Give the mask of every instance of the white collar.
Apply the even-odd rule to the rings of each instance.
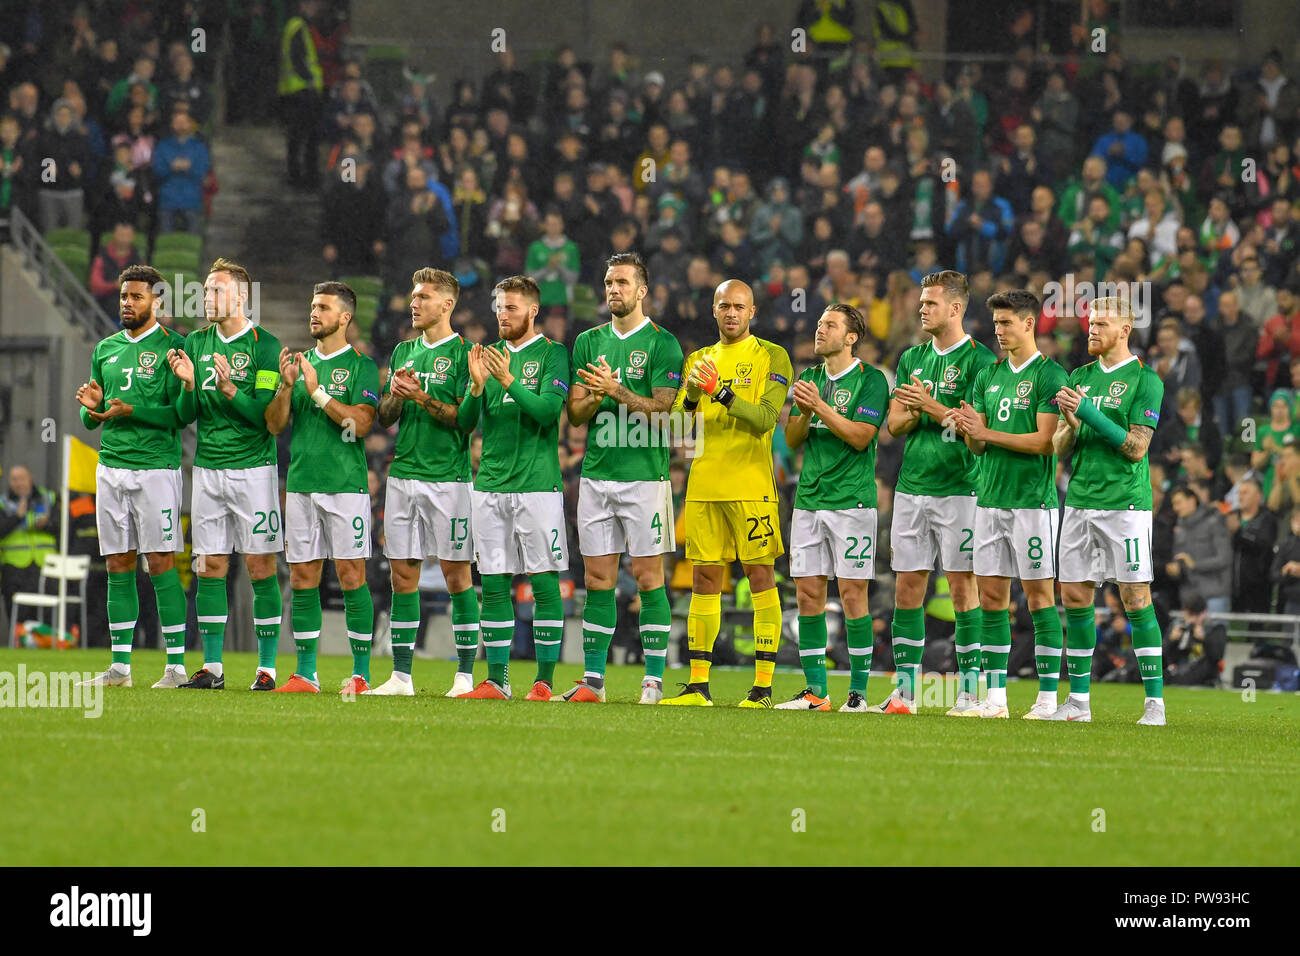
[[[1131,362],[1137,359],[1137,355],[1130,355],[1130,357],[1118,363],[1114,366],[1109,368],[1105,366],[1104,362],[1099,356],[1098,363],[1099,367],[1104,373],[1109,374]]]
[[[1037,349],[1021,366],[1017,367],[1008,355],[1007,361],[1008,366],[1014,373],[1019,373],[1027,367],[1037,358],[1042,354]]]
[[[945,349],[940,350],[936,345],[933,337],[930,342],[931,347],[935,354],[940,355],[945,355],[950,353],[971,339],[968,333],[952,345]]]
[[[418,340],[425,348],[434,349],[439,347],[456,338],[458,334],[453,331],[452,333],[434,343],[430,344],[426,342],[422,333],[418,336]]]
[[[625,334],[619,332],[611,320],[611,330],[615,336],[621,340],[625,340],[639,331],[650,322],[649,317],[644,317],[642,322]]]
[[[855,358],[848,366],[839,373],[834,375],[827,374],[827,381],[832,382],[838,380],[856,368],[861,365],[861,361]],[[825,362],[822,366],[825,367]]]
[[[536,332],[534,336],[517,346],[507,342],[506,344],[508,349],[513,352],[517,352],[529,346],[538,339],[543,337],[541,332]]]
[[[336,357],[345,351],[351,346],[346,344],[338,350],[328,355],[321,353],[319,343],[313,350],[320,360],[329,360]]]
[[[245,323],[241,330],[228,338],[221,333],[219,324],[214,322],[213,326],[219,339],[224,343],[228,344],[244,334],[253,327],[251,322],[245,317]]]
[[[142,340],[161,328],[161,324],[156,321],[147,331],[142,333],[137,337],[132,337],[129,331],[125,329],[121,330],[125,340],[132,343],[136,343]]]

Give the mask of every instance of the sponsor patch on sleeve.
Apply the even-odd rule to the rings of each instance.
[[[668,381],[672,382],[681,381],[681,374],[678,372],[671,372],[671,371],[665,374]]]
[[[557,378],[553,380],[552,385],[561,388],[566,394],[569,390],[568,384]]]
[[[789,383],[787,378],[775,372],[771,372],[769,378],[771,380],[776,381],[784,385],[788,386]]]
[[[865,414],[874,418],[878,418],[880,413],[879,410],[865,406],[859,406],[857,410],[857,414]]]
[[[379,400],[377,395],[373,392],[367,389],[362,391],[363,398],[366,398],[377,403]]]
[[[1158,422],[1160,416],[1158,411],[1150,409],[1146,409],[1144,412],[1145,417],[1150,418]]]

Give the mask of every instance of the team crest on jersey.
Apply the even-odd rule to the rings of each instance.
[[[1032,390],[1033,386],[1031,381],[1022,381],[1017,384],[1017,396],[1022,399],[1028,397]]]
[[[1127,388],[1127,383],[1122,381],[1111,382],[1109,390],[1110,397],[1119,398],[1123,395]]]
[[[436,357],[433,368],[435,373],[441,374],[445,374],[451,366],[451,361],[449,357]]]
[[[753,369],[752,363],[746,362],[741,362],[736,365],[735,376],[729,383],[733,385],[749,385],[753,383],[751,377]]]
[[[833,395],[834,403],[838,410],[843,411],[847,406],[852,393],[847,389],[837,389]]]
[[[645,365],[648,359],[647,353],[640,350],[631,352],[629,359],[630,363],[633,369],[640,369]]]
[[[230,363],[232,368],[236,370],[244,370],[249,364],[252,358],[246,353],[240,352],[234,354],[231,358]]]
[[[527,379],[535,379],[540,369],[540,364],[535,361],[526,361],[522,368],[522,376]]]
[[[350,370],[346,368],[336,368],[332,370],[331,379],[334,384],[341,386],[345,384],[348,379],[350,374]]]
[[[960,368],[954,365],[950,365],[944,371],[943,376],[943,381],[947,384],[953,384],[960,376]]]
[[[140,367],[147,370],[152,368],[156,365],[158,357],[156,353],[147,351],[140,354],[138,359]]]

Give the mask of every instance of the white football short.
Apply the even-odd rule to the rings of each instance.
[[[1067,507],[1062,518],[1059,557],[1059,580],[1072,583],[1113,581],[1123,583],[1147,583],[1154,578],[1151,552],[1152,514],[1150,510],[1101,510]]]
[[[666,481],[621,481],[580,478],[577,516],[580,550],[585,557],[627,553],[633,556],[651,556],[675,551],[674,523],[670,482]]]
[[[312,493],[290,492],[286,494],[285,515],[285,535],[286,559],[290,564],[326,559],[368,559],[371,555],[371,501],[368,493]]]
[[[874,579],[874,563],[876,555],[877,512],[874,507],[838,510],[794,510],[791,522],[790,568],[792,577],[825,576],[829,578],[858,579]]]
[[[1023,509],[1006,509],[977,507],[975,521],[975,551],[973,561],[974,573],[979,576],[1017,578],[1023,581],[1053,578],[1055,574],[1055,552],[1059,514],[1055,508]]]
[[[181,526],[182,478],[180,469],[147,469],[141,470],[114,468],[99,464],[96,469],[96,520],[100,550],[103,555],[120,554],[132,551],[144,554],[185,551]]]
[[[390,559],[423,560],[434,555],[441,560],[467,562],[473,559],[470,483],[457,481],[431,482],[414,479],[388,477],[384,513],[385,555]]]
[[[568,563],[563,494],[557,491],[519,493],[480,492],[474,489],[471,493],[475,560],[481,574],[501,574],[540,573],[567,569]]]
[[[284,550],[283,518],[280,508],[277,466],[265,465],[246,469],[222,469],[194,468],[191,519],[193,550],[196,555],[227,555],[234,551],[244,554],[276,553]]]
[[[901,494],[895,494],[891,533],[891,567],[896,572],[934,570],[937,557],[944,571],[970,572],[972,568],[976,499],[974,495],[932,496]]]

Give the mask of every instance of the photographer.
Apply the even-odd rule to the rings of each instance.
[[[1217,685],[1220,666],[1227,640],[1226,626],[1220,621],[1209,621],[1206,601],[1199,593],[1191,592],[1183,602],[1183,619],[1172,628],[1164,648],[1165,683],[1181,685]]]

